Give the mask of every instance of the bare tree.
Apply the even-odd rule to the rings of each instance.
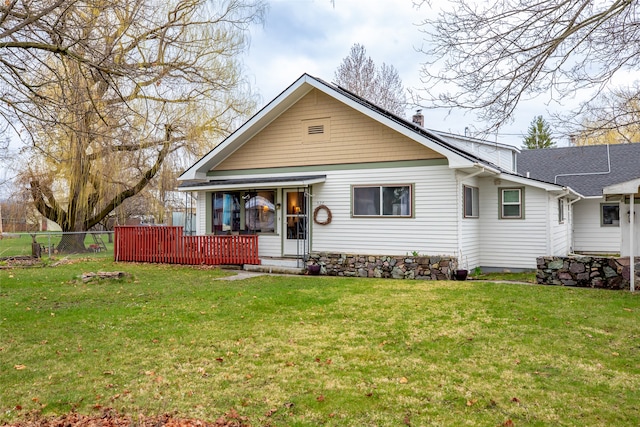
[[[603,94],[593,101],[578,120],[567,121],[565,126],[572,135],[575,145],[613,144],[622,143],[640,143],[640,82],[636,82],[628,87],[620,87]]]
[[[138,194],[167,167],[181,157],[199,156],[232,131],[238,120],[252,112],[256,103],[242,77],[238,56],[247,45],[247,25],[261,19],[264,6],[260,0],[228,0],[216,3],[205,0],[55,0],[32,2],[14,0],[0,5],[0,114],[17,128],[24,129],[30,144],[23,174],[28,179],[35,206],[44,216],[59,224],[64,231],[85,231],[96,225],[126,200]],[[77,242],[63,241],[63,245],[82,245],[79,237]]]
[[[560,100],[586,88],[596,95],[604,91],[616,75],[629,71],[637,71],[640,61],[640,2],[633,0],[609,0],[605,1],[585,0],[540,0],[535,2],[524,0],[506,0],[498,2],[478,2],[471,0],[451,0],[449,10],[423,22],[428,45],[424,50],[429,59],[422,69],[425,94],[420,102],[429,101],[437,106],[475,110],[480,118],[488,123],[488,130],[495,130],[511,119],[518,103],[547,92],[552,100]],[[450,91],[442,92],[441,87],[446,87]]]
[[[374,62],[366,53],[365,46],[355,43],[351,48],[349,56],[345,57],[342,63],[337,69],[334,76],[336,84],[373,103],[397,115],[403,115],[406,107],[406,99],[402,82],[395,67],[383,63],[381,67],[377,68]]]

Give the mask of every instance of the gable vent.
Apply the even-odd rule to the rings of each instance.
[[[324,125],[320,124],[322,125],[316,125],[308,126],[308,135],[314,135],[323,134],[324,132]]]

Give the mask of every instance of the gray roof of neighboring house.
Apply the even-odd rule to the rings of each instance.
[[[528,171],[531,178],[537,179],[570,187],[584,196],[602,196],[602,189],[606,186],[640,178],[640,143],[634,144],[624,144],[553,148],[530,150],[523,150],[518,156],[517,172],[525,177]]]

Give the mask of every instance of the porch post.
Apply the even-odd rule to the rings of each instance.
[[[630,209],[629,213],[630,229],[630,236],[629,240],[630,244],[630,291],[633,292],[635,291],[635,255],[634,251],[635,247],[634,241],[635,229],[634,195],[633,192],[630,196]]]

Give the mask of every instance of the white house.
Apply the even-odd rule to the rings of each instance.
[[[572,251],[587,254],[620,254],[627,257],[629,253],[630,207],[629,194],[615,194],[616,186],[631,181],[640,179],[640,144],[605,145],[553,148],[538,150],[524,150],[518,156],[518,169],[521,174],[564,186],[568,186],[584,196],[573,205],[574,219],[573,241],[571,243]],[[604,195],[604,189],[612,187],[610,194]],[[634,203],[640,203],[637,196]]]
[[[470,269],[536,269],[536,257],[544,255],[565,255],[571,250],[572,224],[571,205],[583,197],[567,186],[516,174],[518,149],[500,144],[433,131],[394,115],[341,88],[304,74],[230,136],[180,175],[180,190],[197,193],[197,234],[222,233],[255,233],[259,235],[259,253],[264,264],[281,258],[304,259],[311,253],[322,252],[369,255],[403,255],[412,253],[453,256]]]

